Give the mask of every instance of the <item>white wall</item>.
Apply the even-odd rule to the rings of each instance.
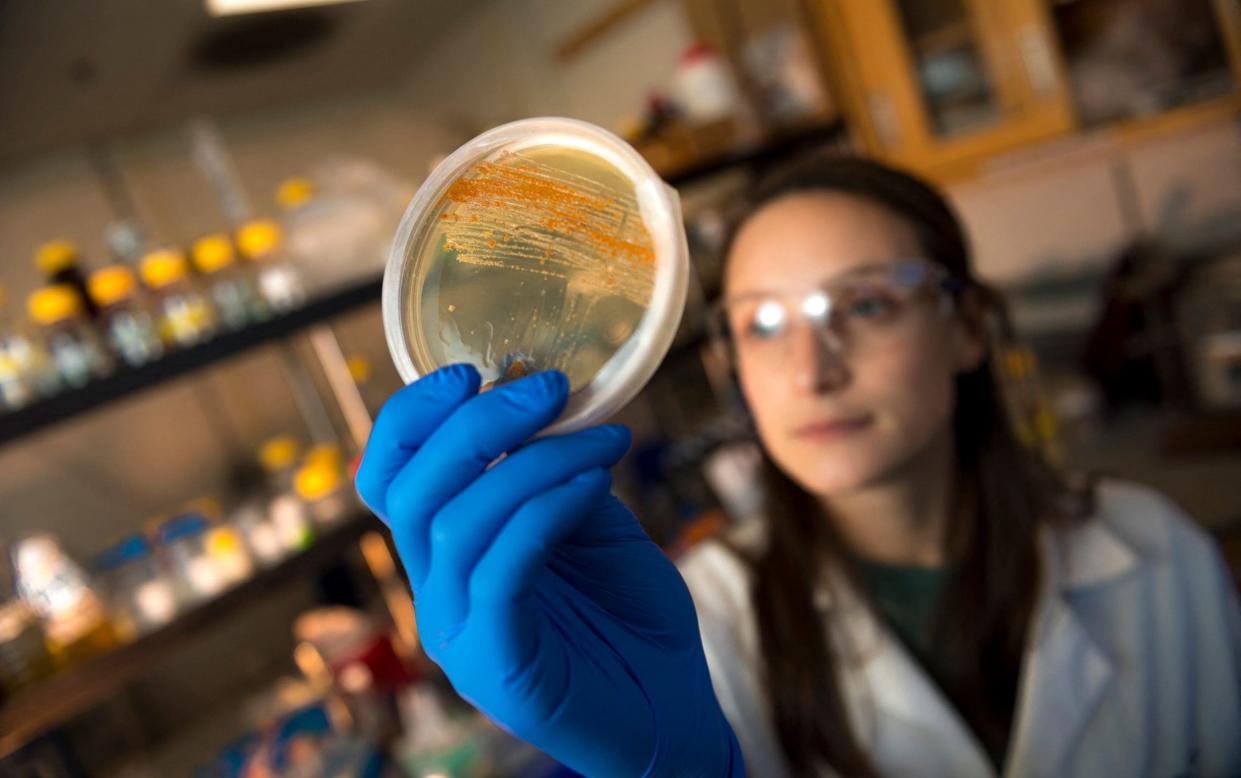
[[[1241,236],[1241,131],[1235,123],[1227,121],[1140,142],[1118,144],[1102,136],[1073,139],[1023,153],[1024,159],[974,180],[951,186],[949,192],[970,232],[981,274],[997,283],[1014,284],[1040,275],[1079,271],[1106,263],[1123,247],[1143,234],[1180,242]]]
[[[613,128],[627,116],[640,114],[652,89],[667,91],[679,55],[694,39],[679,2],[669,0],[653,3],[631,15],[565,64],[556,62],[555,49],[567,37],[615,6],[614,0],[498,0],[480,8],[440,38],[415,67],[409,88],[417,103],[473,133],[502,121],[528,116],[549,114],[575,117]]]

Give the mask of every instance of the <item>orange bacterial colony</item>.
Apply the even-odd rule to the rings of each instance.
[[[404,318],[416,363],[425,370],[453,362],[471,362],[489,383],[507,380],[535,371],[554,368],[566,372],[575,391],[585,385],[632,334],[649,304],[655,277],[654,249],[636,200],[632,181],[601,157],[575,149],[551,146],[501,153],[475,164],[444,190],[428,229],[410,247],[417,260],[408,265],[417,276],[417,291],[407,303],[414,308]]]

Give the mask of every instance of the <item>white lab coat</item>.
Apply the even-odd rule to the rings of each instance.
[[[1068,531],[1047,531],[1042,538],[1045,575],[1023,666],[1017,709],[1003,775],[1008,776],[1241,776],[1241,605],[1213,542],[1162,495],[1137,485],[1106,481],[1100,485],[1097,514],[1092,521]],[[836,586],[816,599],[838,656],[838,676],[853,730],[882,775],[969,778],[996,775],[981,745],[945,697],[906,650],[856,597]],[[774,778],[790,775],[772,726],[764,693],[745,566],[718,542],[707,542],[692,550],[680,565],[697,607],[704,646],[717,696],[740,741],[751,777]]]

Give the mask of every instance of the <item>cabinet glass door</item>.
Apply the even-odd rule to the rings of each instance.
[[[917,80],[931,128],[940,138],[954,137],[995,123],[1004,117],[980,41],[974,18],[965,0],[896,0],[895,4],[916,71]]]

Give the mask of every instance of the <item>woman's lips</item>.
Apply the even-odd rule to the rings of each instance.
[[[870,426],[873,418],[869,415],[859,416],[811,423],[795,429],[792,434],[798,439],[814,442],[825,442],[840,439],[860,432]]]

